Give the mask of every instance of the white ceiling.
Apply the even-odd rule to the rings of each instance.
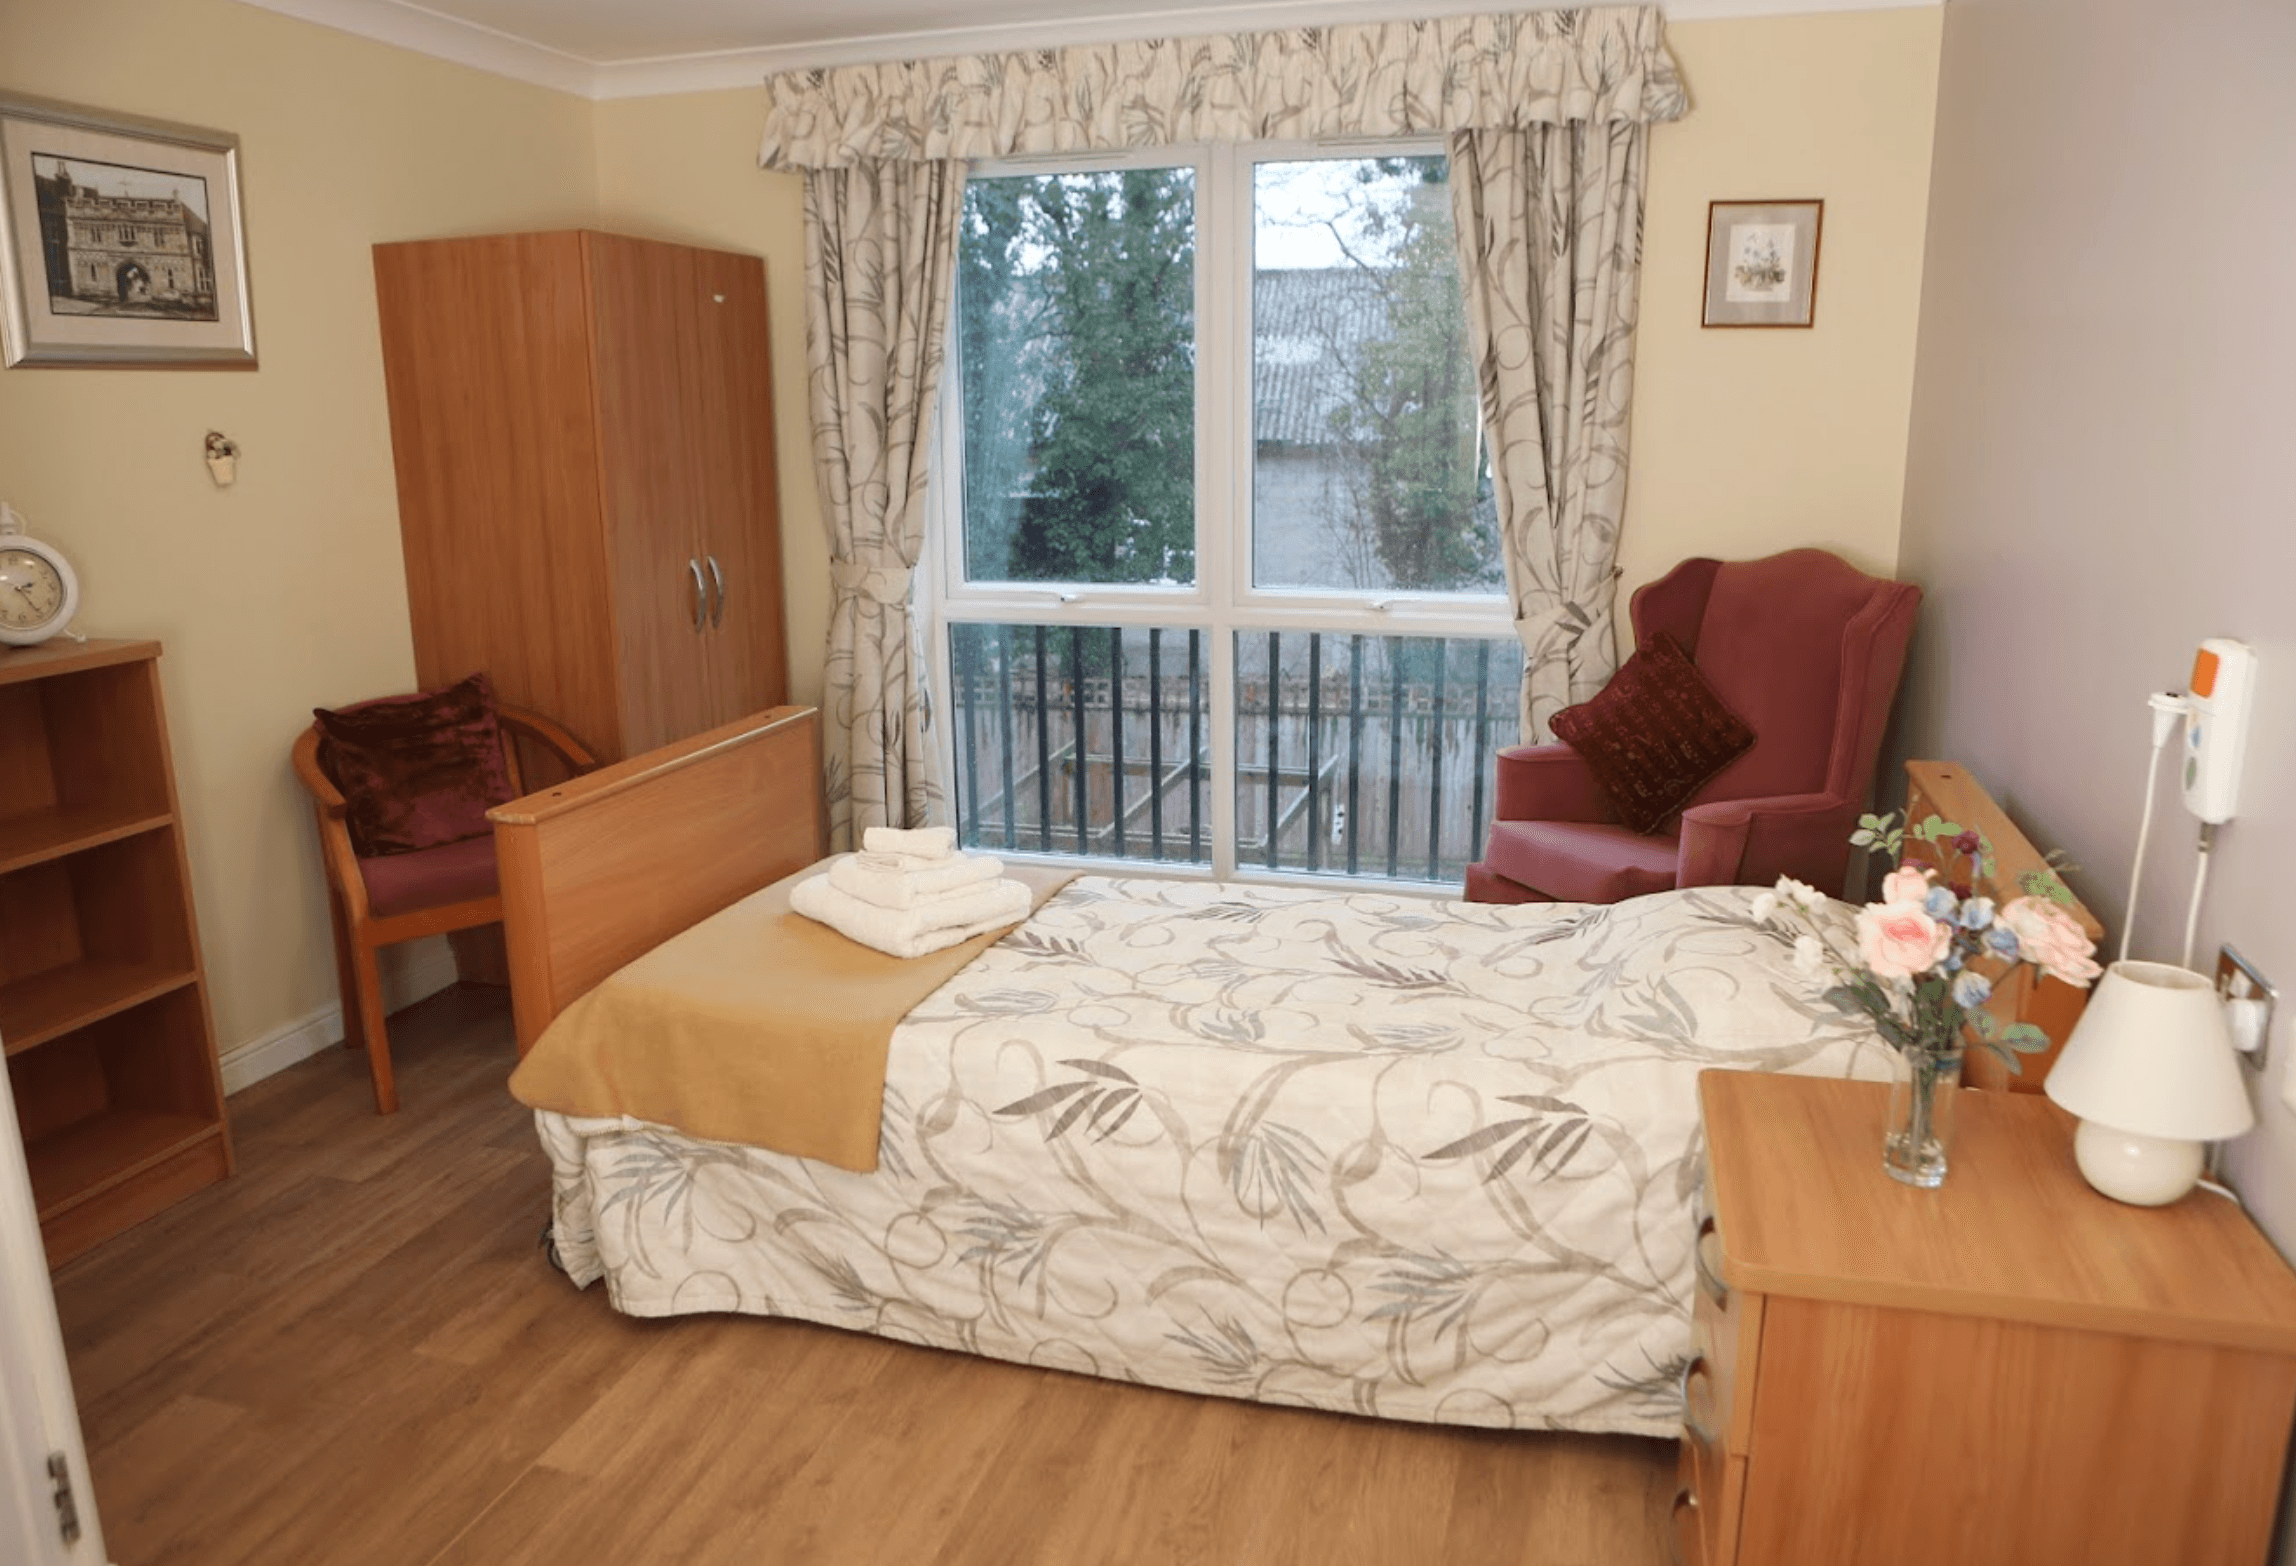
[[[750,85],[774,71],[1033,46],[1348,21],[1405,19],[1492,10],[1545,8],[1544,0],[1259,0],[1150,9],[1137,0],[984,0],[959,7],[925,0],[441,0],[242,0],[253,5],[515,78],[598,99]],[[1661,0],[1670,17],[1677,19],[1935,5],[1943,0]]]

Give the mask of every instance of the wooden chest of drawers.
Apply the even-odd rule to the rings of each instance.
[[[1690,1566],[1887,1566],[1893,1562],[2197,1566],[2265,1560],[2296,1399],[2296,1276],[2234,1204],[2202,1191],[2167,1209],[2126,1208],[2089,1190],[2072,1165],[2070,1118],[2039,1096],[1966,1093],[1946,1187],[1926,1193],[1890,1181],[1879,1165],[1885,1091],[1877,1085],[1710,1070],[1700,1080],[1709,1159],[1675,1528],[1676,1553]]]

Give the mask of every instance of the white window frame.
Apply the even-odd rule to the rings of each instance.
[[[963,441],[961,343],[952,307],[939,403],[918,614],[934,711],[948,716],[933,737],[947,778],[959,768],[947,635],[954,622],[1200,629],[1205,647],[1209,866],[1028,852],[1030,858],[1131,874],[1386,890],[1457,891],[1420,880],[1284,870],[1239,863],[1236,856],[1236,642],[1239,634],[1273,631],[1412,637],[1512,638],[1506,593],[1451,593],[1255,587],[1251,561],[1254,464],[1251,270],[1256,163],[1444,154],[1442,137],[1411,137],[1184,145],[1126,152],[984,160],[968,171],[980,178],[1178,167],[1196,170],[1195,582],[1191,587],[968,582],[963,563]]]

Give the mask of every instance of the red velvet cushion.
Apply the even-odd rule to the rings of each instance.
[[[1646,642],[1594,699],[1556,714],[1552,730],[1585,759],[1622,819],[1637,832],[1650,832],[1755,742],[1754,733],[1717,695],[1670,635],[1659,633]]]
[[[488,834],[485,810],[513,797],[503,757],[502,732],[488,683],[481,672],[440,690],[377,700],[338,710],[313,709],[321,732],[318,760],[347,801],[347,824],[355,852],[362,858],[419,851]]]

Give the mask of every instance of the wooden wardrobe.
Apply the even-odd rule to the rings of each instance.
[[[609,762],[784,701],[786,671],[764,269],[761,259],[585,230],[378,244],[375,265],[417,677],[426,688],[484,669],[501,699],[557,719]]]

